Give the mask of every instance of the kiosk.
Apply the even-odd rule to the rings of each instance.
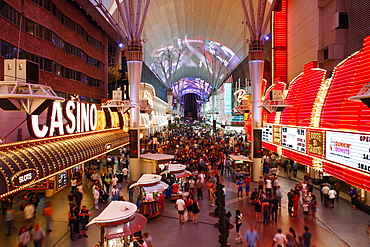
[[[130,186],[130,188],[137,186],[140,186],[140,190],[139,199],[140,201],[139,212],[149,219],[158,216],[165,208],[164,198],[163,191],[168,188],[168,184],[164,183],[165,182],[160,181],[162,177],[160,175],[152,174],[143,174],[138,181]]]
[[[249,157],[241,155],[230,155],[231,165],[231,175],[234,180],[237,181],[241,178],[241,179],[245,179],[248,176],[252,176],[252,166],[253,162]]]
[[[129,202],[119,201],[112,201],[100,214],[100,215],[90,221],[87,226],[94,224],[100,228],[101,232],[99,247],[115,247],[117,246],[128,247],[131,241],[130,236],[146,227],[147,219],[142,215],[136,212],[138,207],[134,204]]]
[[[159,165],[163,165],[169,163],[173,160],[175,156],[174,155],[160,154],[156,154],[144,154],[140,155],[141,171],[142,174],[148,174],[157,173],[157,169]]]
[[[186,177],[192,176],[192,173],[186,170],[186,166],[181,164],[167,164],[165,168],[167,168],[167,170],[161,173],[161,175],[166,174],[166,173],[171,176],[175,176],[175,183],[171,186],[177,185],[176,190],[172,189],[172,190],[171,197],[170,195],[171,200],[177,200],[180,196],[185,191],[184,184],[186,181]]]

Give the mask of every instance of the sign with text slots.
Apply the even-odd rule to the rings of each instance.
[[[303,152],[306,152],[306,130],[304,129],[288,127],[282,127],[282,146],[283,146],[296,150]]]
[[[332,161],[336,162],[340,164],[366,172],[370,173],[370,135],[362,134],[348,133],[340,132],[326,131],[326,159]]]

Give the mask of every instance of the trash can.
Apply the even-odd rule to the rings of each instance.
[[[118,179],[119,182],[123,182],[123,173],[117,173],[115,174]]]

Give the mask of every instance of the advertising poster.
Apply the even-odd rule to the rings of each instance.
[[[265,127],[262,130],[262,140],[265,141],[272,142],[273,140],[273,127],[270,125]]]
[[[284,146],[298,151],[305,152],[306,152],[306,131],[305,129],[286,127],[282,127],[282,146]]]
[[[314,155],[323,157],[324,155],[324,131],[316,130],[308,130],[307,137],[307,153],[311,155]]]
[[[326,131],[326,159],[337,163],[369,173],[370,171],[370,135],[340,132]]]

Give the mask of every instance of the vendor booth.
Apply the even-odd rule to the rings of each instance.
[[[253,162],[249,157],[241,155],[230,155],[231,165],[231,175],[234,180],[237,181],[240,179],[244,179],[248,176],[251,176],[252,172],[252,166]]]
[[[99,246],[102,247],[128,247],[132,241],[131,235],[141,230],[146,227],[147,219],[142,215],[136,212],[138,207],[134,204],[129,202],[119,201],[112,201],[100,214],[100,215],[90,221],[87,226],[95,224],[101,229],[101,236]]]
[[[168,192],[168,196],[166,193],[166,196],[170,197],[171,200],[177,200],[182,194],[186,189],[185,190],[186,178],[193,175],[192,174],[192,173],[186,170],[186,166],[181,164],[168,164],[164,167],[165,171],[161,173],[161,175],[166,174],[171,178],[170,180],[175,182],[172,183],[170,192]]]
[[[138,181],[130,186],[130,188],[138,186],[140,190],[138,198],[138,203],[139,212],[149,219],[157,216],[165,209],[164,196],[162,192],[167,189],[169,185],[161,181],[160,181],[162,177],[160,175],[150,174],[143,174]]]
[[[156,173],[159,165],[163,165],[169,163],[174,159],[174,155],[160,154],[156,154],[144,154],[140,155],[141,173],[144,174],[149,174]]]

